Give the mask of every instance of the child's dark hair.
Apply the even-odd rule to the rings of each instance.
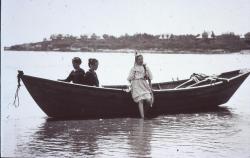
[[[90,65],[94,65],[94,64],[98,63],[98,60],[94,58],[90,58],[89,60],[88,58],[88,65],[90,68]]]
[[[74,57],[72,60],[73,63],[76,63],[81,64],[82,62],[80,58],[78,57]]]

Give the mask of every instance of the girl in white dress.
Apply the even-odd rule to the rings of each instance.
[[[149,104],[151,107],[153,103],[153,97],[151,81],[152,79],[152,74],[149,68],[143,62],[143,57],[141,54],[137,54],[136,52],[135,59],[135,63],[133,67],[131,69],[128,78],[128,80],[131,84],[131,91],[133,99],[138,104],[141,117],[144,118],[144,114],[143,103]]]

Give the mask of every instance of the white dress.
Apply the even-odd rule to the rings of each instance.
[[[144,67],[139,65],[135,65],[135,66],[131,68],[129,75],[127,79],[130,83],[131,81],[131,91],[133,99],[136,102],[140,102],[138,101],[146,99],[150,99],[152,98],[151,89],[148,83],[145,79],[145,71]],[[152,74],[149,68],[146,65],[146,73],[150,80],[152,80]]]

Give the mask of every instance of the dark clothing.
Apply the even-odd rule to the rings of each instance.
[[[95,86],[99,87],[99,82],[96,72],[90,70],[88,71],[87,71],[84,77],[84,84],[87,85],[91,86]]]
[[[79,70],[73,70],[65,80],[61,80],[66,82],[70,82],[72,81],[74,83],[80,84],[84,84],[84,78],[85,72],[84,70],[80,68]]]

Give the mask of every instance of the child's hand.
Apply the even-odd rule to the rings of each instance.
[[[145,76],[146,81],[147,80],[149,79],[149,75],[147,73]]]

